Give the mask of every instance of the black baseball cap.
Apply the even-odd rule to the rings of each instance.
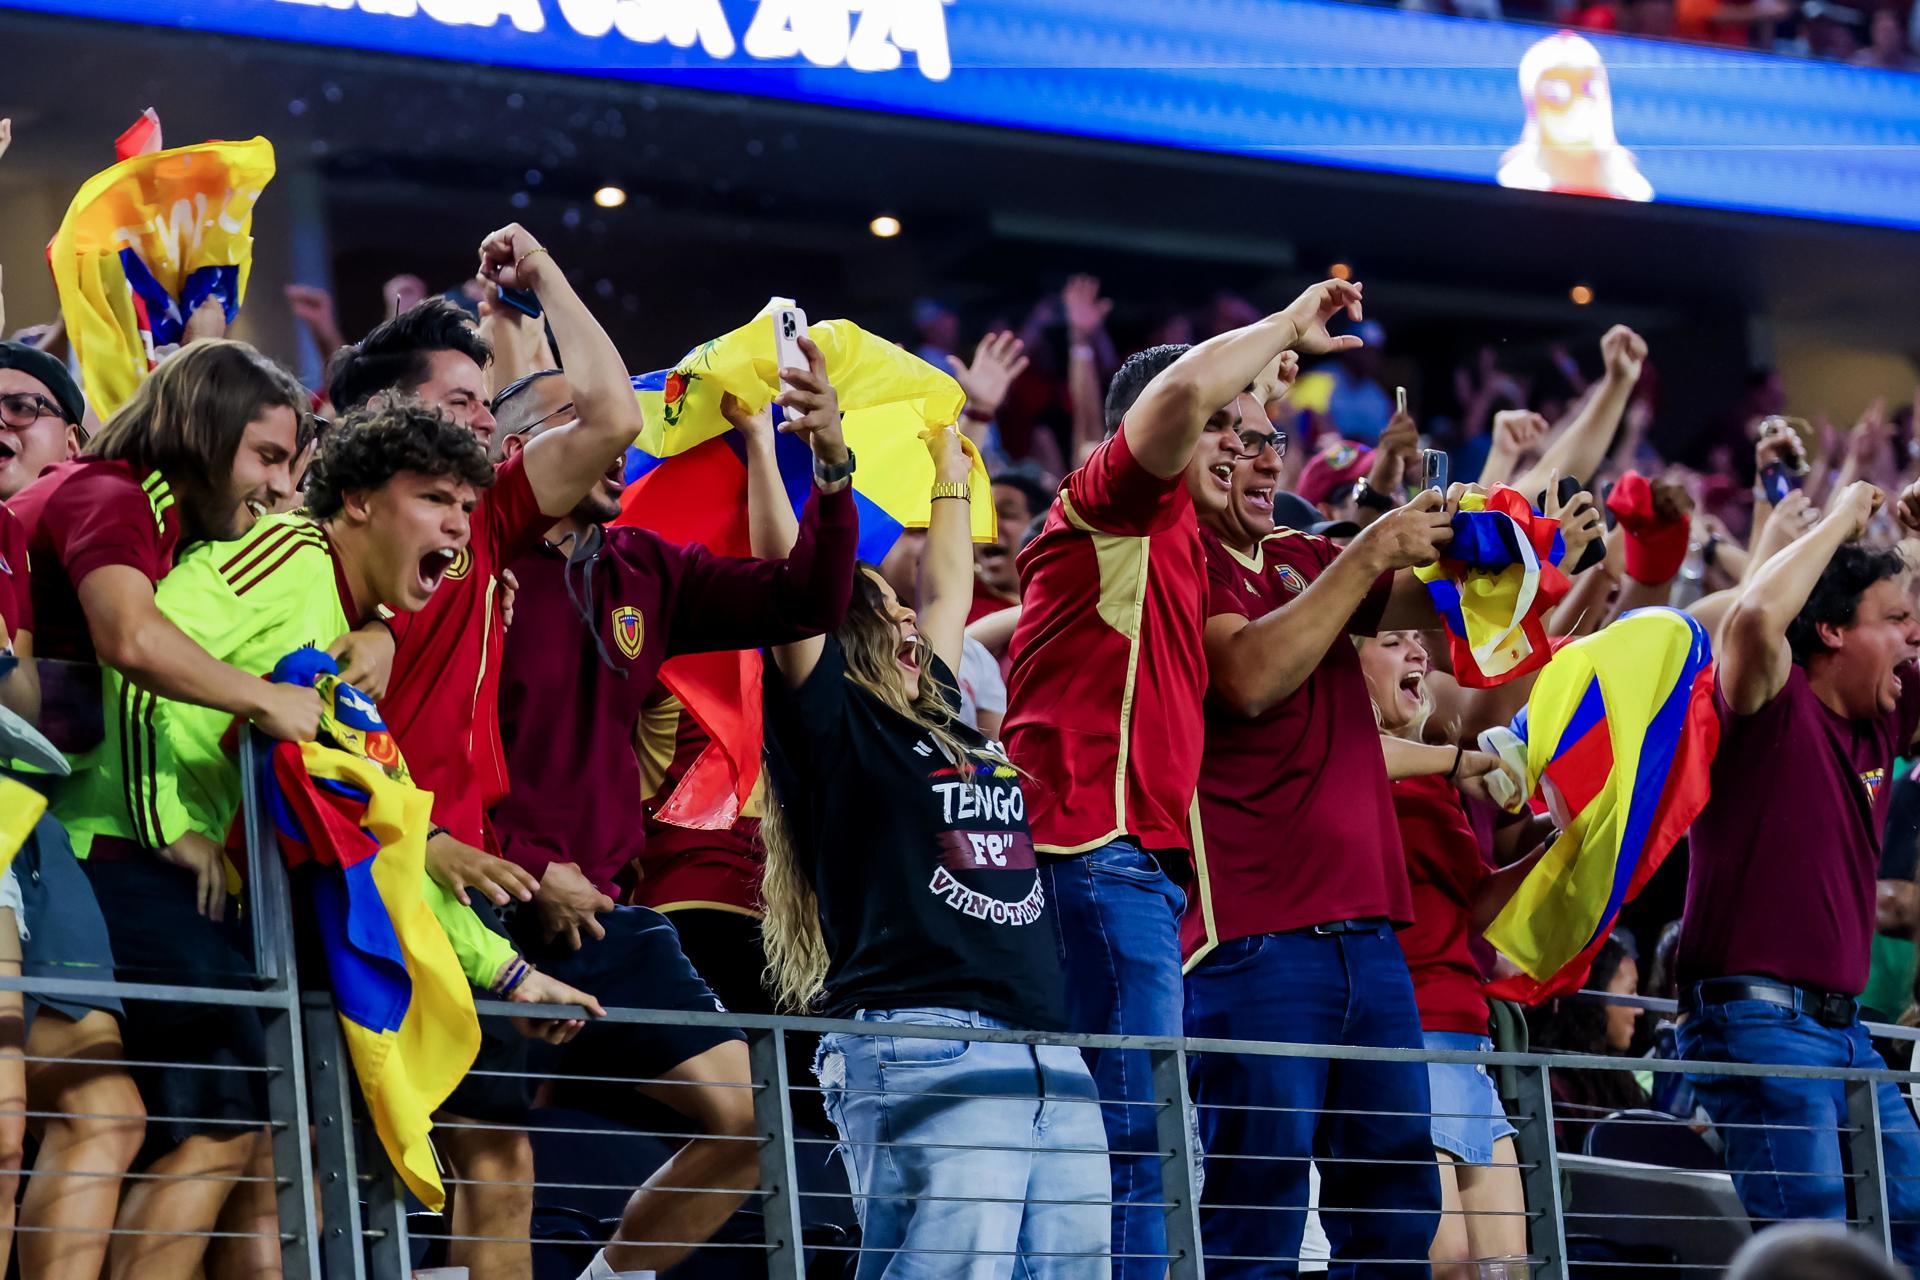
[[[46,352],[16,341],[0,341],[0,368],[16,369],[38,380],[48,388],[66,421],[77,426],[82,422],[85,412],[85,401],[80,389],[62,362]]]
[[[1276,491],[1273,498],[1273,514],[1276,525],[1335,539],[1346,539],[1357,535],[1360,527],[1352,521],[1326,519],[1320,511],[1299,495],[1284,491]]]

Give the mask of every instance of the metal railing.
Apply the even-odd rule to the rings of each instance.
[[[1555,1083],[1604,1071],[1831,1081],[1842,1101],[1830,1131],[1842,1151],[1849,1224],[1888,1247],[1901,1226],[1888,1207],[1911,1199],[1882,1159],[1884,1084],[1904,1090],[1919,1077],[1898,1071],[1609,1058],[1550,1052],[1461,1052],[1204,1039],[1065,1034],[748,1014],[608,1008],[604,1022],[739,1029],[747,1036],[753,1133],[710,1137],[754,1146],[758,1177],[740,1214],[712,1241],[705,1248],[678,1276],[761,1274],[780,1280],[849,1276],[863,1252],[856,1192],[830,1157],[843,1143],[819,1118],[820,1085],[795,1076],[793,1049],[826,1034],[1141,1052],[1151,1072],[1154,1147],[1168,1274],[1178,1280],[1207,1274],[1206,1225],[1210,1213],[1234,1208],[1233,1175],[1208,1168],[1197,1149],[1190,1069],[1211,1055],[1348,1063],[1461,1063],[1493,1075],[1514,1130],[1514,1167],[1522,1186],[1527,1248],[1498,1274],[1541,1277],[1709,1272],[1720,1265],[1748,1228],[1726,1172],[1709,1168],[1666,1168],[1563,1149],[1563,1133],[1599,1120],[1617,1126],[1682,1126],[1691,1119],[1625,1114],[1556,1097]],[[0,977],[0,991],[252,1007],[265,1024],[267,1098],[282,1267],[289,1280],[387,1280],[476,1241],[416,1214],[364,1122],[330,996],[302,988],[295,968],[290,883],[254,786],[246,787],[248,916],[258,968],[253,990],[88,979]],[[615,1123],[545,1111],[530,1126],[536,1144],[571,1142],[587,1155],[540,1165],[528,1188],[544,1213],[623,1198],[643,1174],[614,1144],[616,1135],[659,1152],[699,1133],[696,1126],[635,1115]],[[613,1225],[594,1212],[578,1211],[568,1234],[538,1228],[524,1240],[539,1262],[535,1277],[577,1275]],[[562,1075],[541,1078],[565,1090],[681,1083],[613,1075]],[[567,1018],[577,1010],[479,999],[481,1017]],[[742,1195],[738,1187],[661,1187],[670,1195]],[[1091,1095],[1042,1091],[1047,1102],[1092,1106]],[[1619,1247],[1613,1259],[1582,1255],[1595,1237]],[[251,779],[259,761],[250,736],[242,745],[242,765]],[[1245,1207],[1309,1215],[1312,1202]],[[965,1096],[1035,1101],[1033,1092],[982,1093]],[[1781,1178],[1832,1177],[1832,1171],[1784,1169]],[[1620,1001],[1659,1011],[1671,1004],[1626,996]],[[1383,1099],[1371,1114],[1410,1115]],[[983,1207],[1025,1196],[979,1195]],[[1320,1166],[1365,1158],[1321,1154]],[[472,1182],[447,1178],[456,1200]],[[1347,1212],[1396,1212],[1393,1206],[1359,1207]],[[976,1252],[961,1238],[952,1252]]]

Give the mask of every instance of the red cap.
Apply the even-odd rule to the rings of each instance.
[[[1343,490],[1350,487],[1370,470],[1373,449],[1363,444],[1343,440],[1316,453],[1306,464],[1295,487],[1295,493],[1314,505],[1329,502],[1336,493],[1345,496]]]

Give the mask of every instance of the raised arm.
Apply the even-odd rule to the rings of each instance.
[[[776,436],[769,409],[749,414],[744,405],[729,394],[723,398],[722,413],[742,436],[746,460],[749,549],[758,558],[782,558],[789,554],[798,535],[798,523],[779,468]]]
[[[1103,390],[1101,382],[1101,346],[1106,345],[1104,324],[1113,304],[1101,296],[1098,278],[1083,274],[1072,277],[1063,289],[1061,297],[1069,328],[1068,394],[1072,405],[1072,446],[1068,463],[1069,469],[1076,467],[1103,438]]]
[[[1295,600],[1257,620],[1226,612],[1208,618],[1203,635],[1212,688],[1238,715],[1257,716],[1295,692],[1324,658],[1331,646],[1345,637],[1349,621],[1383,573],[1436,559],[1439,547],[1451,538],[1450,518],[1440,493],[1424,489],[1413,501],[1369,526]]]
[[[956,490],[966,494],[972,461],[957,429],[949,428],[935,433],[928,441],[936,476],[926,547],[921,566],[918,622],[920,634],[952,673],[959,672],[973,587],[973,555],[969,496],[947,496]]]
[[[1603,378],[1575,420],[1551,443],[1543,457],[1514,484],[1525,494],[1537,492],[1552,471],[1590,481],[1609,452],[1629,399],[1640,377],[1648,345],[1633,330],[1617,324],[1602,337],[1601,348],[1606,367]]]
[[[851,485],[851,475],[824,482],[821,477],[847,464],[850,456],[843,437],[837,398],[821,351],[809,338],[802,336],[797,343],[808,361],[808,369],[782,369],[779,376],[787,389],[774,399],[787,412],[787,419],[778,430],[801,437],[813,452],[816,502],[827,495],[840,493]],[[816,636],[776,647],[772,652],[782,675],[792,688],[804,684],[824,650],[824,637]]]
[[[643,424],[626,366],[607,334],[569,283],[549,252],[519,224],[512,224],[488,236],[480,248],[480,276],[493,285],[531,290],[539,299],[565,367],[578,418],[570,425],[540,434],[526,444],[524,467],[542,514],[557,518],[566,514],[606,473],[608,468],[638,436]]]
[[[1362,287],[1359,283],[1330,280],[1309,288],[1285,310],[1192,347],[1151,381],[1126,415],[1124,427],[1128,452],[1150,473],[1168,479],[1183,472],[1208,418],[1244,391],[1288,349],[1314,356],[1361,347],[1358,336],[1329,336],[1325,325],[1343,310],[1356,322],[1362,315]]]
[[[1721,627],[1719,657],[1721,690],[1736,714],[1751,714],[1767,704],[1785,685],[1793,659],[1787,638],[1788,626],[1805,605],[1826,566],[1841,545],[1860,536],[1883,502],[1883,494],[1869,483],[1856,482],[1843,491],[1830,512],[1813,529],[1780,552],[1748,580]]]

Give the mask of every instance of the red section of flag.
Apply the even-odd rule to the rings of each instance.
[[[732,825],[757,781],[762,744],[761,693],[762,661],[757,651],[683,655],[664,663],[659,678],[712,740],[653,815],[658,821],[698,829],[720,829]],[[744,463],[723,436],[666,459],[625,489],[616,525],[643,527],[677,543],[698,543],[719,554],[742,556],[751,554],[747,525],[747,475]]]

